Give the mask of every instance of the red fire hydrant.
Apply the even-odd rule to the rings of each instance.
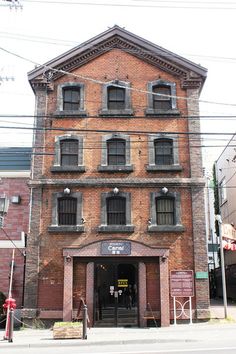
[[[4,305],[3,303],[3,307],[7,315],[6,322],[6,326],[5,335],[4,339],[6,339],[10,342],[14,341],[13,340],[13,323],[14,321],[13,316],[13,312],[16,307],[16,300],[10,297],[6,299]]]
[[[8,308],[9,310],[12,309],[14,310],[16,307],[16,300],[12,298],[7,298],[5,301],[4,305],[3,303],[3,308],[7,311]]]

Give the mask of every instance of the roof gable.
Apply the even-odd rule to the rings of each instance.
[[[34,87],[38,85],[46,84],[46,79],[47,75],[51,70],[50,77],[51,80],[55,80],[62,76],[67,72],[71,72],[75,69],[85,64],[99,56],[115,48],[116,48],[126,51],[130,54],[159,68],[164,71],[181,78],[182,88],[193,87],[201,88],[205,80],[207,71],[206,69],[180,56],[152,43],[116,25],[104,32],[57,57],[48,62],[44,65],[38,67],[30,72],[29,71],[28,77],[31,84]]]

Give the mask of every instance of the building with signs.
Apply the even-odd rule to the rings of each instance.
[[[37,317],[43,320],[70,320],[76,316],[82,299],[86,301],[91,324],[95,326],[146,326],[152,318],[162,326],[168,326],[173,318],[173,303],[170,294],[169,275],[171,270],[192,270],[194,275],[194,296],[192,300],[194,319],[209,318],[209,305],[206,243],[204,213],[204,180],[202,174],[199,132],[198,99],[206,77],[206,69],[137,36],[117,26],[115,26],[29,73],[29,80],[36,97],[37,109],[33,169],[33,177],[30,183],[32,194],[31,230],[28,243],[24,312],[25,321]]]
[[[29,217],[29,212],[30,192],[27,184],[29,180],[30,176],[31,155],[32,149],[28,147],[8,147],[4,148],[0,148],[0,263],[0,292],[7,298],[9,290],[9,277],[11,265],[13,250],[15,250],[14,255],[14,265],[12,289],[12,295],[16,302],[17,308],[21,310],[23,303],[24,273],[26,234],[28,233]]]
[[[224,254],[226,269],[226,275],[227,293],[228,297],[235,299],[236,298],[235,291],[235,281],[236,259],[236,232],[235,228],[236,224],[236,207],[235,199],[236,195],[235,191],[236,179],[236,150],[235,145],[236,137],[234,135],[229,142],[215,163],[216,187],[216,194],[215,192],[216,199],[215,203],[218,210],[216,212],[221,215],[222,222],[221,227],[222,241],[223,239]],[[221,275],[220,268],[216,271],[217,295],[222,296]]]

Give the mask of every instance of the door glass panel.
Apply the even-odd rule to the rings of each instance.
[[[137,265],[118,262],[113,262],[106,261],[96,264],[95,272],[95,326],[106,327],[113,327],[118,326],[125,327],[138,326],[138,296],[137,291],[138,287],[137,280]]]

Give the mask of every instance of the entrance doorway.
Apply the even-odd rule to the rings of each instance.
[[[138,283],[137,285],[138,277],[137,271],[138,263],[127,263],[127,259],[123,261],[121,260],[114,262],[114,259],[110,260],[105,260],[95,264],[95,309],[94,313],[95,315],[94,322],[95,326],[114,327],[120,326],[127,327],[138,326]]]

